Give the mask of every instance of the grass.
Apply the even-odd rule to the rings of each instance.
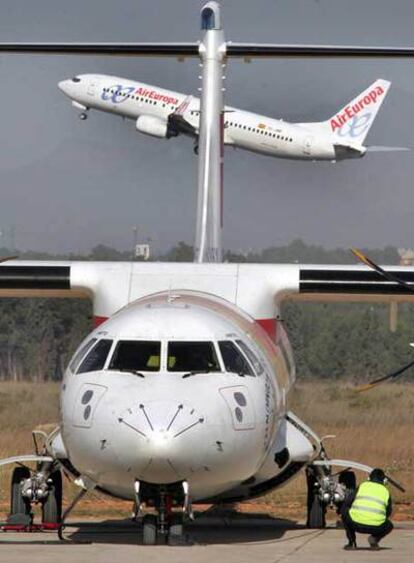
[[[385,385],[364,393],[356,393],[350,385],[344,383],[306,382],[297,385],[291,396],[290,408],[314,430],[321,436],[333,433],[337,438],[325,441],[329,457],[353,460],[372,466],[382,467],[406,488],[406,493],[401,493],[392,488],[391,492],[399,507],[400,512],[408,515],[414,512],[413,506],[414,496],[414,385],[406,384],[393,384]],[[266,500],[272,504],[295,508],[304,506],[306,490],[303,474],[284,488],[267,495]],[[362,473],[358,478],[364,478]]]
[[[407,488],[405,495],[392,490],[393,497],[397,502],[397,511],[404,517],[414,515],[414,384],[389,384],[358,395],[347,383],[300,382],[291,395],[289,407],[315,431],[320,435],[335,434],[336,438],[326,442],[329,455],[333,457],[354,460],[373,466],[383,467]],[[50,383],[24,383],[0,382],[0,425],[2,432],[0,439],[0,458],[33,452],[31,432],[34,428],[48,424],[58,423],[59,384]],[[259,510],[263,509],[275,514],[297,517],[304,517],[306,490],[303,474],[284,488],[269,494],[253,504]],[[101,497],[90,497],[81,503],[77,515],[93,515],[101,517],[128,517],[131,507],[129,503],[117,502]],[[0,512],[3,518],[8,512],[10,480],[10,467],[0,468]],[[73,496],[74,486],[67,487],[65,481],[65,491],[67,498]]]

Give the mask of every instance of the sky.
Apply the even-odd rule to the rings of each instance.
[[[199,86],[197,61],[110,57],[34,56],[0,55],[0,246],[10,241],[10,229],[14,229],[17,248],[53,252],[87,252],[99,242],[124,250],[132,246],[134,225],[140,241],[150,239],[155,252],[162,252],[181,240],[193,244],[196,215],[197,163],[189,137],[167,140],[152,139],[136,132],[134,122],[94,111],[84,123],[56,85],[60,80],[82,73],[112,74],[195,95]],[[412,151],[368,154],[362,159],[334,164],[288,161],[227,148],[225,158],[224,220],[223,247],[237,251],[283,245],[297,238],[327,247],[414,247],[414,60],[275,60],[251,62],[230,61],[227,68],[226,103],[272,117],[301,122],[325,120],[377,78],[391,79],[393,86],[367,138],[367,144],[410,147]],[[404,0],[222,0],[226,39],[236,41],[414,46],[414,2]],[[0,41],[198,41],[200,0],[48,0],[1,0]]]

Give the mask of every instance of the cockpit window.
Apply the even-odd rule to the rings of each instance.
[[[77,83],[81,81],[82,80],[78,77],[73,77],[72,79],[72,83],[73,82]]]
[[[123,371],[159,371],[160,367],[161,343],[157,341],[142,341],[124,340],[118,342],[113,355],[108,369]]]
[[[252,369],[247,361],[235,344],[231,341],[220,341],[219,346],[223,359],[226,371],[242,375],[254,376]]]
[[[255,354],[254,353],[242,340],[235,340],[238,345],[242,350],[249,360],[253,367],[256,373],[256,374],[260,375],[263,373],[264,369],[262,365]]]
[[[77,372],[79,374],[94,371],[102,370],[105,364],[108,355],[112,345],[113,340],[105,339],[100,339],[96,344],[81,363],[80,367]]]
[[[77,351],[72,360],[69,366],[69,368],[74,374],[80,362],[85,355],[96,342],[97,340],[95,337],[87,342]]]
[[[184,342],[174,341],[168,343],[168,352],[167,369],[171,372],[213,372],[222,371],[218,361],[214,346],[212,342]]]

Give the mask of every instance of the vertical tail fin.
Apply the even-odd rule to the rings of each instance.
[[[340,110],[325,123],[330,128],[326,127],[337,140],[338,143],[350,142],[362,145],[370,129],[392,83],[382,79],[378,79],[364,91]]]

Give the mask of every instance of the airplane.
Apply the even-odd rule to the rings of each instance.
[[[367,147],[363,144],[392,83],[382,79],[378,79],[326,121],[313,123],[291,123],[227,106],[224,110],[224,145],[235,147],[279,158],[318,161],[341,161],[347,159],[363,157],[368,150],[377,150],[377,147]],[[195,152],[198,152],[200,100],[192,96],[115,76],[96,74],[82,74],[58,83],[59,89],[72,100],[72,105],[80,111],[80,119],[85,120],[90,109],[100,110],[134,120],[138,132],[157,138],[169,139],[182,134],[195,138]]]
[[[294,360],[280,309],[284,301],[414,301],[414,294],[397,281],[402,278],[411,287],[414,283],[414,268],[387,267],[383,270],[396,279],[388,279],[364,266],[225,263],[221,261],[220,198],[223,139],[218,125],[222,111],[222,65],[225,56],[414,56],[414,48],[291,46],[225,43],[219,3],[210,1],[201,10],[202,39],[199,44],[89,44],[38,44],[0,43],[0,52],[79,54],[114,54],[199,56],[203,64],[203,90],[200,109],[199,194],[197,228],[201,240],[195,263],[88,262],[0,260],[0,297],[71,297],[92,299],[95,328],[79,346],[65,372],[60,391],[60,424],[49,434],[35,430],[35,453],[0,459],[0,465],[17,464],[12,473],[10,515],[6,529],[33,530],[32,506],[42,505],[42,528],[57,529],[62,540],[66,518],[87,492],[95,490],[134,503],[134,518],[142,522],[142,539],[147,546],[166,541],[173,545],[185,541],[184,517],[192,519],[194,502],[217,504],[254,498],[282,486],[305,469],[308,489],[307,522],[310,527],[324,528],[327,507],[339,507],[348,489],[355,488],[355,476],[350,468],[370,472],[369,465],[329,458],[322,440],[287,407],[295,378]],[[78,495],[62,514],[62,471],[81,488]],[[143,515],[145,506],[155,509]]]

